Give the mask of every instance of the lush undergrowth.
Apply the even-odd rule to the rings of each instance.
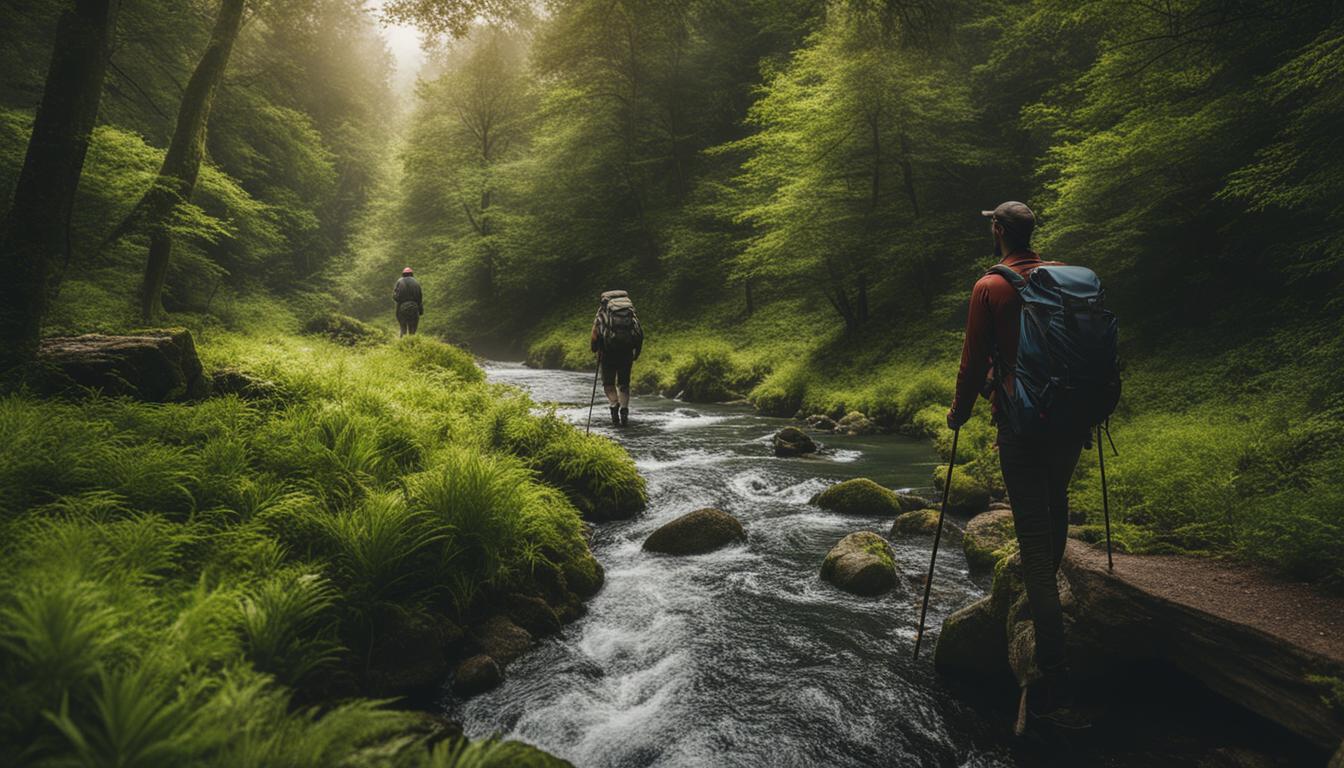
[[[1288,576],[1344,589],[1344,379],[1344,342],[1326,326],[1302,326],[1238,336],[1242,342],[1209,344],[1203,335],[1133,334],[1122,349],[1126,392],[1111,427],[1119,454],[1106,459],[1114,536],[1121,546],[1138,552],[1194,552],[1267,564]],[[862,411],[884,428],[932,438],[946,458],[952,436],[944,425],[960,354],[961,330],[954,295],[925,317],[856,339],[844,339],[826,307],[781,298],[747,317],[739,304],[717,304],[692,317],[651,297],[639,303],[649,339],[631,378],[639,391],[703,400],[748,399],[759,410],[781,416],[821,413],[837,418],[852,410]],[[593,358],[587,347],[588,307],[577,307],[542,326],[529,346],[529,361],[536,365],[590,369]],[[1002,493],[987,404],[981,402],[960,436],[958,477]],[[1074,481],[1072,500],[1086,516],[1084,536],[1100,537],[1102,508],[1097,454],[1085,451]]]
[[[538,757],[515,745],[432,746],[434,731],[424,718],[363,698],[395,635],[404,628],[469,622],[498,593],[529,590],[541,571],[590,574],[595,568],[576,505],[595,510],[643,503],[643,485],[627,455],[604,439],[585,436],[551,415],[537,415],[524,394],[489,384],[465,352],[421,337],[351,348],[316,337],[278,333],[246,335],[207,329],[197,341],[207,370],[235,369],[259,382],[249,400],[220,395],[196,404],[157,405],[97,397],[60,401],[13,393],[0,399],[0,682],[0,744],[18,764],[217,765],[377,765],[524,764]]]

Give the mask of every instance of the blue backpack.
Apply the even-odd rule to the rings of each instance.
[[[1117,353],[1118,319],[1104,305],[1104,293],[1099,278],[1088,268],[1064,265],[1046,265],[1034,268],[1025,278],[1001,263],[988,270],[1007,279],[1022,300],[1018,350],[1012,390],[1005,392],[1003,370],[995,371],[1001,409],[1012,432],[1024,436],[1062,435],[1083,437],[1108,420],[1119,400],[1120,384]]]

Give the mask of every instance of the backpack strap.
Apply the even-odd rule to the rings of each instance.
[[[1001,263],[991,266],[985,274],[996,274],[1006,279],[1019,294],[1026,287],[1026,279],[1013,269]]]

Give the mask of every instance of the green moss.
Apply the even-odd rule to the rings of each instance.
[[[1344,679],[1334,676],[1312,674],[1306,676],[1306,681],[1320,691],[1321,699],[1327,706],[1339,716],[1344,717]]]
[[[973,513],[986,509],[990,498],[990,489],[978,480],[962,466],[958,466],[953,469],[951,486],[948,493],[948,505],[950,509],[965,513]],[[947,476],[947,465],[938,465],[933,472],[933,482],[936,489],[940,490],[944,488]]]
[[[972,569],[983,570],[997,569],[1001,562],[1017,552],[1017,542],[1011,514],[1006,512],[987,512],[972,519],[966,526],[963,538],[963,548],[968,564]]]
[[[323,336],[335,342],[350,346],[376,343],[386,340],[387,334],[381,329],[349,316],[334,312],[327,311],[318,314],[306,321],[303,328],[306,333]]]
[[[920,502],[892,491],[867,478],[858,478],[834,484],[813,497],[811,502],[826,510],[846,514],[881,517],[886,516],[895,516],[918,507]]]

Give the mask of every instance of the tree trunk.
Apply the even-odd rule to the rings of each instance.
[[[901,158],[900,163],[903,175],[904,187],[911,204],[913,216],[917,219],[920,215],[920,211],[913,179],[913,168],[910,158],[910,151],[908,138],[906,134],[902,133],[899,138],[900,142]]]
[[[34,358],[50,295],[56,283],[55,265],[70,258],[69,225],[76,191],[98,109],[119,4],[118,0],[76,0],[60,16],[42,99],[36,114],[25,158],[0,240],[0,371]]]
[[[167,275],[173,245],[167,224],[175,206],[190,200],[196,184],[205,149],[206,130],[212,102],[227,65],[231,50],[241,27],[245,0],[222,0],[209,43],[187,84],[179,110],[173,136],[157,179],[118,230],[121,235],[140,223],[150,228],[151,239],[141,296],[142,318],[149,320],[160,314],[162,292]]]

